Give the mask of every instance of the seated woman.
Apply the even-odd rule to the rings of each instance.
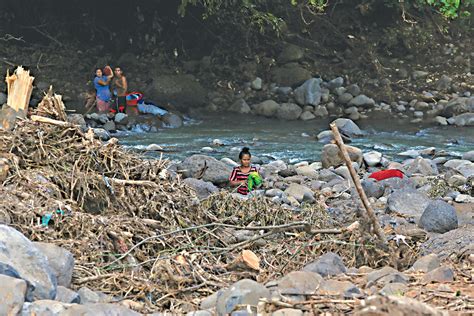
[[[251,165],[251,154],[248,147],[244,147],[239,154],[239,157],[241,165],[234,168],[229,178],[230,184],[232,186],[238,186],[237,193],[244,195],[248,195],[249,191],[248,182],[249,175],[251,176],[255,173],[259,173],[256,167]],[[256,177],[260,178],[261,182],[261,178],[257,175]]]

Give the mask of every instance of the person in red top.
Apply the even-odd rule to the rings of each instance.
[[[239,157],[241,165],[234,167],[232,172],[229,178],[230,186],[238,186],[237,192],[243,195],[247,195],[249,192],[247,185],[248,177],[251,172],[259,172],[255,166],[251,166],[251,154],[248,147],[244,147],[239,154]]]

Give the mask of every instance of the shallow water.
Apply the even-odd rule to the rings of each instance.
[[[329,129],[329,122],[334,119],[324,119],[308,121],[283,121],[247,115],[233,115],[222,116],[205,116],[198,120],[192,120],[187,122],[186,126],[176,129],[164,129],[156,133],[129,133],[121,135],[121,143],[127,146],[142,148],[152,143],[158,144],[168,151],[164,154],[164,158],[180,160],[192,154],[201,153],[200,148],[210,146],[217,150],[213,153],[204,153],[217,158],[228,157],[235,159],[241,146],[249,146],[254,156],[269,156],[273,158],[286,160],[293,163],[301,161],[319,161],[321,149],[324,145],[316,140],[315,136],[321,131]],[[355,138],[351,144],[360,148],[365,152],[372,150],[383,152],[387,158],[400,161],[405,158],[397,154],[410,149],[421,149],[433,147],[439,150],[444,150],[454,157],[461,156],[463,152],[474,150],[474,128],[470,127],[459,128],[451,126],[445,127],[429,125],[414,124],[393,118],[378,117],[361,120],[356,122],[365,133],[363,137]],[[213,147],[211,144],[214,139],[221,139],[227,146]]]

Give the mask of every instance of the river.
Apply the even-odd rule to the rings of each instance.
[[[248,146],[254,156],[265,156],[277,159],[282,159],[294,163],[301,161],[318,161],[324,144],[317,141],[315,136],[321,131],[329,129],[329,122],[334,119],[323,119],[307,121],[283,121],[250,115],[228,115],[206,115],[198,120],[188,120],[183,127],[175,129],[164,129],[154,133],[130,133],[120,134],[121,144],[135,148],[143,148],[152,143],[160,145],[168,152],[164,154],[164,158],[180,160],[192,154],[201,153],[201,148],[207,146],[215,148],[216,152],[204,154],[218,158],[227,157],[235,159],[239,150],[243,146]],[[463,153],[474,149],[474,127],[435,126],[431,124],[414,124],[402,119],[378,117],[360,120],[355,123],[366,133],[362,137],[354,138],[351,145],[361,148],[364,152],[374,150],[381,152],[389,159],[399,161],[408,158],[398,154],[410,149],[422,149],[434,147],[438,150],[444,150],[452,157],[460,157]],[[224,142],[225,146],[217,147],[210,145],[214,139],[219,139]]]

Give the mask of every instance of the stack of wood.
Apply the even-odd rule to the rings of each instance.
[[[52,86],[50,86],[49,90],[43,98],[41,102],[40,102],[36,111],[36,114],[42,116],[60,120],[63,121],[67,121],[67,117],[64,104],[62,100],[62,96],[57,94],[53,94]]]

